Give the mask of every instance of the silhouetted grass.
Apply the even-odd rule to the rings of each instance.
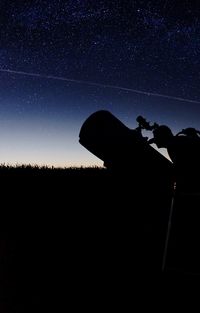
[[[64,167],[44,166],[24,164],[25,165],[16,165],[14,166],[10,165],[0,164],[0,173],[35,173],[39,173],[43,174],[48,173],[62,173],[67,174],[76,173],[74,174],[83,173],[93,173],[97,174],[104,171],[105,173],[106,169],[104,168],[95,166],[87,167],[81,166],[83,167]]]
[[[6,183],[10,182],[10,183],[18,181],[18,184],[23,183],[25,178],[28,180],[28,184],[30,185],[37,181],[39,185],[46,180],[44,188],[51,182],[54,186],[55,190],[59,187],[55,184],[61,185],[64,184],[69,186],[71,184],[76,181],[78,186],[84,179],[86,184],[89,183],[90,178],[94,180],[101,179],[109,175],[108,171],[102,167],[69,167],[63,168],[43,166],[33,165],[35,166],[29,165],[20,165],[12,166],[2,164],[4,165],[0,165],[0,184]]]

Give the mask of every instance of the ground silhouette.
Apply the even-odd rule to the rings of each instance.
[[[77,305],[80,304],[77,298],[91,306],[91,296],[98,302],[101,298],[105,300],[108,294],[115,301],[121,296],[130,294],[133,287],[143,282],[148,283],[147,277],[155,276],[160,272],[162,257],[164,230],[166,226],[165,214],[167,214],[169,197],[162,209],[158,201],[155,202],[151,190],[146,190],[144,194],[138,193],[137,184],[134,180],[129,184],[119,175],[114,176],[106,169],[74,169],[60,170],[32,168],[4,168],[0,168],[2,201],[1,218],[1,307],[1,312],[33,312],[38,311],[38,307],[43,312],[57,312],[57,306],[61,305],[68,306],[71,301]]]
[[[128,169],[123,175],[119,172],[114,174],[105,168],[56,169],[23,167],[19,168],[2,167],[0,171],[1,179],[1,198],[2,202],[1,217],[1,270],[1,278],[0,282],[1,292],[1,312],[57,312],[72,305],[77,308],[84,307],[91,308],[98,303],[102,308],[106,305],[119,306],[120,299],[123,308],[125,300],[127,305],[140,297],[147,298],[152,287],[152,281],[160,290],[168,279],[170,284],[174,283],[174,277],[166,266],[165,273],[161,270],[169,210],[171,198],[170,191],[163,190],[162,185],[159,190],[147,183],[142,190],[133,176],[131,181],[126,179],[129,175]],[[181,266],[169,257],[170,265],[176,265],[176,269]],[[177,274],[179,270],[172,270]]]

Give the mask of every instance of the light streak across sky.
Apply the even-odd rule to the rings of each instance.
[[[99,83],[88,81],[73,79],[60,76],[48,75],[37,73],[26,72],[7,69],[0,69],[0,72],[8,73],[13,74],[27,76],[36,77],[46,79],[50,79],[64,81],[74,83],[82,84],[100,87],[105,88],[117,89],[118,90],[140,94],[148,96],[158,97],[165,98],[170,100],[174,100],[179,101],[191,103],[200,104],[200,101],[185,98],[172,96],[164,94],[157,93],[146,91],[123,87],[114,85],[106,84]]]

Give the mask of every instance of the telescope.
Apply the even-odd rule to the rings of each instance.
[[[138,116],[137,119],[139,126],[134,129],[129,128],[110,112],[106,110],[100,110],[95,112],[88,117],[83,124],[80,130],[79,137],[79,143],[89,151],[104,162],[104,166],[108,168],[122,169],[123,168],[130,168],[133,170],[142,172],[146,171],[149,172],[155,170],[166,170],[170,167],[171,169],[171,162],[151,146],[149,145],[146,137],[143,137],[141,129],[152,130],[156,128],[157,124],[150,125],[143,116]]]

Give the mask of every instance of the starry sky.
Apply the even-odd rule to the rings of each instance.
[[[13,164],[31,164],[61,166],[78,166],[103,165],[101,161],[79,144],[79,131],[86,118],[92,113],[101,109],[109,110],[131,129],[137,126],[136,117],[141,114],[150,121],[169,125],[174,133],[186,127],[193,126],[200,130],[200,90],[199,86],[200,66],[200,5],[197,1],[185,0],[181,1],[163,0],[150,1],[136,0],[36,0],[28,1],[0,0],[0,7],[0,163]],[[169,98],[152,96],[151,93],[170,96]],[[144,90],[144,94],[122,89]],[[19,74],[21,72],[37,74],[31,76]],[[84,84],[79,81],[96,83],[97,85]],[[109,88],[108,85],[118,86],[123,88]],[[63,77],[67,80],[60,80],[55,77]],[[186,100],[180,101],[172,97]]]

